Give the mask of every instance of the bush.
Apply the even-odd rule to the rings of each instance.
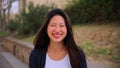
[[[19,24],[17,20],[10,20],[9,25],[8,23],[8,28],[10,32],[15,31],[19,28]]]
[[[52,8],[45,5],[37,6],[39,5],[35,6],[34,6],[32,2],[28,5],[28,12],[24,11],[22,12],[20,17],[22,21],[21,22],[22,24],[19,32],[21,33],[19,34],[32,34],[36,33],[43,22],[44,18],[45,18],[45,14],[48,13],[49,9],[50,9]]]
[[[88,22],[92,22],[103,21],[120,21],[120,8],[119,10],[120,6],[120,0],[106,0],[108,1],[104,0],[71,0],[68,4],[66,8],[65,9],[66,11],[69,15],[71,19],[72,23],[84,23],[84,24]]]

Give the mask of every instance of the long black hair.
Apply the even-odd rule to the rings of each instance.
[[[50,21],[53,16],[58,15],[62,16],[65,22],[65,24],[67,28],[67,34],[63,41],[66,48],[67,48],[70,60],[70,61],[72,68],[78,68],[78,66],[80,66],[79,68],[82,67],[79,65],[82,64],[82,61],[81,63],[84,54],[82,50],[81,49],[80,47],[79,49],[75,42],[73,35],[72,27],[71,22],[69,17],[65,11],[60,9],[54,9],[50,11],[47,15],[43,24],[40,29],[40,30],[36,36],[34,40],[34,42],[35,48],[39,49],[43,49],[47,47],[48,47],[49,43],[50,43],[50,39],[47,34],[47,27]]]

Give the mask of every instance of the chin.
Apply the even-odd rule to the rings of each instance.
[[[55,41],[55,39],[54,38],[53,42],[59,43],[64,41],[57,39]]]

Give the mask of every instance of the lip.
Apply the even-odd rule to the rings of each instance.
[[[53,38],[54,37],[57,39],[61,37],[61,34],[53,34]]]

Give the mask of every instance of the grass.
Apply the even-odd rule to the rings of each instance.
[[[3,37],[7,36],[8,34],[8,32],[0,32],[0,36]]]
[[[27,38],[21,39],[28,42],[33,42],[33,41],[35,37],[35,35],[33,36],[31,36]]]
[[[93,53],[93,47],[94,47],[93,43],[92,43],[88,41],[86,42],[82,45],[81,46],[82,50],[83,48],[85,52],[89,55]]]

